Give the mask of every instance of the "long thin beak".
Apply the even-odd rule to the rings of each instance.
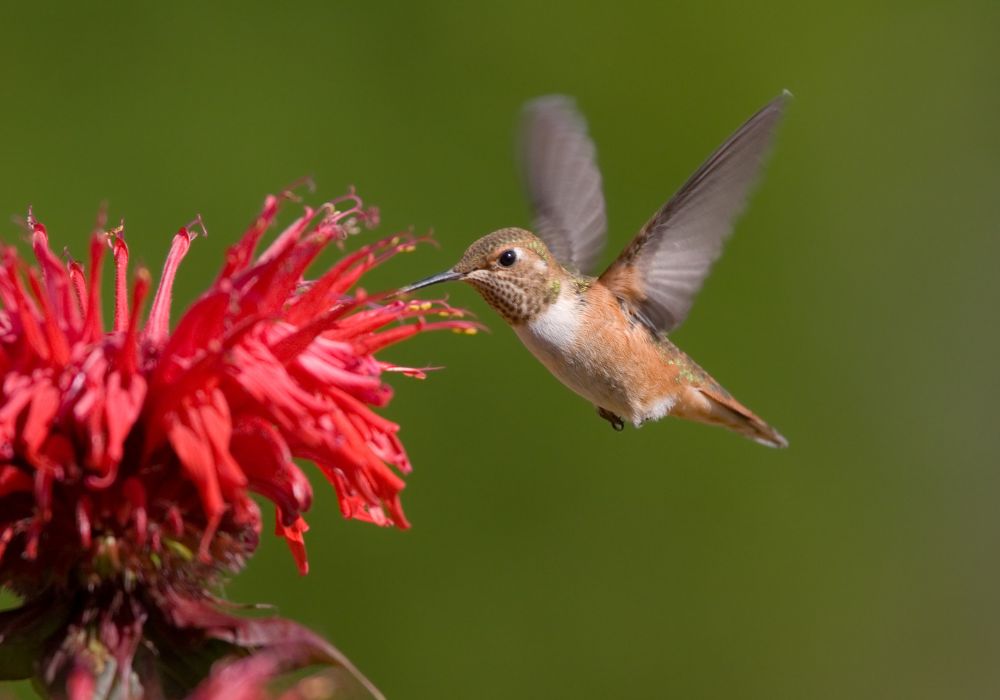
[[[458,280],[463,278],[465,274],[449,270],[429,277],[407,286],[400,288],[393,296],[403,295],[428,286],[444,282]]]

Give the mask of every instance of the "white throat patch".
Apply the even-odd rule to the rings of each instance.
[[[578,310],[574,308],[577,302],[575,294],[564,290],[557,299],[534,318],[516,329],[523,342],[533,351],[538,350],[564,352],[574,344],[582,320]]]

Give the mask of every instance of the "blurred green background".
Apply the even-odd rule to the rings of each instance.
[[[183,264],[178,303],[192,301],[267,194],[306,174],[318,182],[314,203],[354,186],[384,213],[381,231],[434,229],[441,246],[397,259],[368,280],[369,287],[396,286],[449,266],[473,239],[492,229],[529,221],[512,158],[512,126],[524,100],[552,91],[575,95],[590,121],[605,179],[612,236],[607,261],[725,136],[783,87],[795,93],[764,183],[676,341],[735,394],[789,436],[791,449],[774,452],[717,429],[672,420],[617,435],[581,400],[552,380],[470,288],[451,288],[452,301],[476,311],[495,332],[478,337],[426,336],[386,354],[395,361],[447,366],[425,383],[400,379],[388,415],[398,422],[416,467],[403,498],[414,529],[405,533],[342,520],[319,475],[308,543],[313,573],[300,579],[283,544],[269,535],[247,571],[228,588],[234,600],[267,602],[328,635],[392,698],[628,697],[741,698],[980,698],[1000,696],[1000,430],[997,425],[1000,180],[1000,6],[995,2],[846,1],[822,4],[781,1],[750,3],[577,2],[197,4],[4,5],[0,13],[0,215],[23,215],[29,202],[49,228],[54,248],[83,252],[100,201],[125,219],[134,257],[158,269],[173,232],[201,212],[210,231]],[[15,223],[5,223],[4,241],[22,236]]]

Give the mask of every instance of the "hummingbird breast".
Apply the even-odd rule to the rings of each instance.
[[[595,405],[610,411],[636,424],[660,418],[670,412],[684,387],[677,380],[676,364],[669,361],[664,352],[669,350],[639,322],[624,312],[617,298],[602,285],[595,281],[588,285],[565,284],[555,300],[530,319],[512,326],[523,343],[563,384]]]

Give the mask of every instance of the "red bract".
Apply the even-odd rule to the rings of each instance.
[[[308,208],[259,255],[254,253],[286,197],[271,197],[242,239],[229,249],[220,275],[170,330],[171,294],[178,268],[197,233],[186,226],[175,235],[145,322],[141,310],[151,290],[150,275],[141,269],[128,284],[128,249],[120,228],[93,234],[88,268],[72,260],[66,264],[51,252],[45,227],[28,214],[36,266],[27,265],[11,247],[1,252],[0,283],[0,584],[25,597],[25,607],[0,615],[0,643],[10,664],[0,663],[0,678],[31,673],[55,693],[89,698],[89,688],[113,678],[128,696],[152,687],[169,696],[188,691],[199,676],[173,689],[157,674],[173,648],[213,639],[228,647],[267,649],[297,636],[284,627],[280,637],[264,631],[263,620],[241,620],[218,612],[208,591],[222,573],[236,572],[256,547],[261,519],[251,491],[275,503],[277,532],[287,540],[301,572],[307,571],[302,513],[310,507],[312,490],[295,457],[313,462],[335,489],[344,517],[406,528],[399,495],[410,465],[397,435],[398,426],[372,411],[392,397],[382,376],[387,370],[422,376],[419,369],[397,367],[375,358],[376,352],[425,330],[445,329],[472,333],[477,327],[442,302],[408,302],[368,296],[356,286],[366,271],[418,242],[409,234],[381,240],[349,253],[316,279],[305,280],[306,269],[329,243],[342,241],[361,224],[373,225],[377,215],[352,194],[313,210]],[[101,322],[101,269],[109,249],[114,269],[114,312],[110,331]],[[309,658],[328,658],[305,629],[295,628]],[[271,662],[286,669],[291,663],[287,651]]]

